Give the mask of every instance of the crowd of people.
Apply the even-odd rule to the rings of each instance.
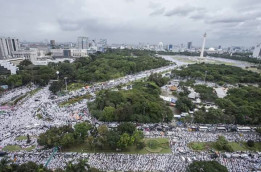
[[[37,136],[53,126],[57,127],[82,121],[89,121],[93,124],[99,122],[89,114],[87,102],[95,99],[95,92],[104,89],[114,88],[118,85],[123,84],[146,77],[152,73],[166,71],[176,66],[174,64],[169,66],[147,71],[134,75],[130,75],[120,78],[101,83],[97,83],[92,86],[73,91],[64,96],[53,98],[48,86],[41,89],[33,95],[24,99],[22,103],[18,103],[13,109],[7,110],[1,115],[0,124],[0,147],[3,148],[9,145],[16,145],[21,146],[21,150],[14,152],[8,152],[9,157],[19,164],[31,161],[41,164],[45,164],[52,155],[52,150],[42,150],[34,149],[30,152],[23,151],[24,147],[37,146]],[[154,130],[146,131],[146,137],[168,137],[170,146],[172,152],[168,154],[148,154],[144,155],[134,154],[123,154],[119,153],[111,154],[97,153],[93,154],[81,153],[67,153],[57,152],[48,165],[49,169],[58,168],[64,168],[67,162],[72,161],[75,163],[80,159],[89,158],[89,164],[93,167],[103,170],[140,171],[185,171],[187,166],[194,160],[212,160],[208,152],[193,152],[187,145],[191,142],[212,142],[216,140],[218,136],[222,135],[229,141],[237,142],[250,140],[260,141],[260,137],[255,132],[244,133],[240,134],[236,132],[190,132],[183,128],[176,127],[172,129],[172,134],[166,135],[161,131]],[[221,156],[217,158],[217,161],[226,166],[229,170],[235,172],[242,171],[249,171],[249,169],[256,167],[260,167],[261,155],[255,154],[250,158],[225,158]],[[22,94],[29,92],[37,88],[34,86],[32,87],[21,87],[4,93],[0,98],[0,103],[7,102]],[[91,100],[84,99],[79,102],[66,106],[60,106],[61,103],[75,97],[84,95],[86,94],[93,95]],[[17,137],[29,135],[31,140],[28,144],[26,140],[17,140]],[[145,132],[146,127],[139,126]]]

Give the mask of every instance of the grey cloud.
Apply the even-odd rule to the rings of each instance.
[[[184,43],[184,41],[192,40],[194,45],[202,43],[201,37],[205,30],[208,32],[208,42],[213,42],[213,44],[219,44],[223,45],[223,40],[228,44],[239,43],[243,45],[250,45],[256,42],[260,38],[261,18],[261,0],[221,0],[215,1],[199,0],[195,1],[165,0],[101,0],[97,1],[91,0],[62,0],[44,0],[0,0],[0,14],[1,22],[6,24],[1,25],[1,35],[8,36],[15,36],[22,40],[35,41],[40,41],[44,39],[55,39],[58,41],[75,41],[78,35],[88,36],[93,39],[102,37],[107,38],[111,42],[146,42],[155,43],[160,42],[177,44]],[[172,17],[170,22],[168,17]]]
[[[183,6],[177,7],[173,9],[166,12],[165,15],[166,16],[170,17],[171,16],[188,16],[189,14],[196,13],[202,11],[204,11],[204,8],[193,7],[188,5],[187,6]]]
[[[156,9],[162,6],[161,5],[160,3],[156,3],[151,1],[149,1],[149,3],[148,7],[151,9]]]
[[[81,24],[79,22],[70,20],[62,19],[58,19],[57,21],[61,29],[65,31],[76,31],[80,29],[81,29]]]
[[[163,6],[162,8],[154,10],[154,11],[150,13],[150,16],[160,15],[164,13],[165,12],[165,8]]]
[[[238,23],[243,22],[246,20],[244,18],[236,17],[230,18],[232,17],[227,17],[229,18],[221,18],[213,19],[206,22],[209,23]]]

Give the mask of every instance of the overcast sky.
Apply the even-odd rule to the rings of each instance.
[[[171,43],[175,45],[192,41],[195,46],[201,45],[202,41],[202,35],[207,31],[207,47],[220,45],[225,46],[237,45],[242,46],[251,46],[261,41],[261,0],[0,0],[0,36],[5,36],[16,37],[21,40],[34,41],[40,41],[54,39],[58,42],[70,41],[75,42],[78,36],[86,36],[92,39],[107,38],[109,43],[153,43],[157,44],[161,41],[165,44]]]

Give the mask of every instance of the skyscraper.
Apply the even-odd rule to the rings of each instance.
[[[203,58],[204,57],[205,43],[207,34],[205,33],[203,36],[203,42],[201,51],[200,58]]]
[[[192,47],[192,42],[188,42],[187,49],[191,49]]]
[[[50,40],[50,47],[51,49],[55,49],[55,40]]]
[[[85,49],[89,48],[88,41],[88,37],[78,37],[78,49]]]
[[[19,50],[20,48],[19,40],[15,38],[11,38],[7,37],[9,38],[0,38],[0,59],[6,59],[11,57],[12,56],[12,52],[15,51]]]
[[[168,45],[168,50],[171,51],[173,50],[173,45],[171,44]]]
[[[255,58],[261,58],[261,43],[257,45],[256,44],[254,51],[253,50],[253,55],[251,55]]]
[[[164,50],[164,46],[162,42],[159,42],[158,47],[158,51],[163,51]]]

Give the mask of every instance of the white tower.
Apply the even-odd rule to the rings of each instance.
[[[206,39],[206,32],[203,36],[203,41],[202,48],[200,56],[200,58],[203,58],[204,56],[205,43]]]

